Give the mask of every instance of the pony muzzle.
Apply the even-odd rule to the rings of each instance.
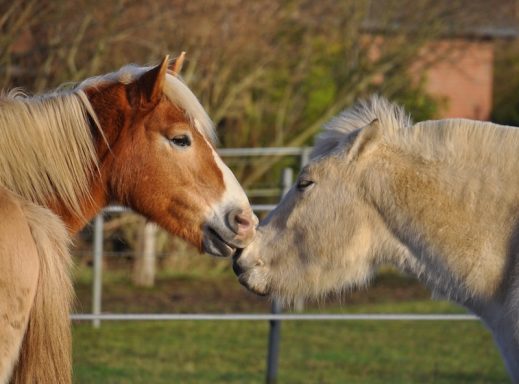
[[[234,242],[241,248],[247,246],[253,239],[256,233],[256,227],[258,224],[258,219],[251,210],[245,210],[239,208],[230,210],[226,216],[226,224],[235,234]]]
[[[232,209],[224,216],[224,220],[217,216],[213,216],[203,227],[203,231],[202,250],[207,253],[216,256],[225,257],[232,256],[237,248],[243,248],[250,244],[254,238],[256,233],[256,227],[258,220],[256,216],[250,211],[245,211],[241,209]]]
[[[265,296],[269,294],[269,289],[265,275],[264,262],[260,259],[256,259],[251,266],[245,259],[241,257],[245,249],[237,249],[233,256],[232,268],[238,279],[239,283],[255,294],[262,296]]]

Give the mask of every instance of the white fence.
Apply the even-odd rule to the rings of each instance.
[[[408,313],[406,314],[96,314],[75,314],[71,315],[71,320],[82,321],[91,321],[95,320],[110,321],[168,321],[172,320],[183,321],[197,321],[204,320],[219,321],[223,320],[228,321],[335,321],[339,320],[344,321],[457,321],[478,320],[477,316],[466,314],[416,314]]]

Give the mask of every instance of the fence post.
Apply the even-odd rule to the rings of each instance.
[[[280,330],[281,331],[281,320],[269,320],[270,326],[268,345],[267,367],[267,371],[266,384],[275,384],[277,381],[277,374],[279,358]],[[271,313],[276,314],[281,313],[281,307],[280,303],[276,300],[272,301]]]
[[[92,311],[93,315],[99,315],[101,312],[102,286],[102,267],[103,245],[103,226],[104,222],[103,213],[101,212],[96,216],[94,224],[94,249],[93,272],[93,294]],[[92,324],[95,329],[100,327],[100,319],[93,319]]]
[[[301,153],[300,162],[300,168],[301,170],[309,163],[310,159],[310,154],[313,148],[309,147],[304,147]],[[294,302],[294,311],[297,312],[303,312],[304,310],[304,300],[301,298],[296,298]]]
[[[279,347],[280,341],[281,321],[279,320],[270,320],[270,326],[268,346],[267,367],[267,371],[266,384],[273,384],[277,382],[277,373],[279,357]],[[288,192],[291,187],[293,180],[293,170],[290,168],[284,168],[282,176],[282,190],[283,196]],[[281,313],[282,308],[280,303],[274,299],[272,305],[271,311],[273,314],[277,314]]]
[[[308,164],[310,156],[311,150],[312,152],[312,147],[304,147],[301,154],[300,163],[300,167],[302,170],[304,166]]]

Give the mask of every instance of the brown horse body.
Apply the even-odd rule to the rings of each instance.
[[[71,381],[69,312],[72,294],[69,272],[68,236],[77,232],[106,205],[113,203],[126,205],[208,253],[221,256],[230,255],[236,247],[243,247],[252,240],[256,221],[245,194],[232,174],[217,155],[212,144],[213,129],[210,119],[192,93],[177,77],[183,56],[169,67],[167,57],[159,66],[152,68],[126,67],[115,73],[87,80],[71,92],[60,92],[38,98],[12,96],[0,100],[0,127],[8,137],[0,146],[0,209],[3,214],[0,224],[0,301],[2,312],[0,319],[0,384],[12,380],[18,383],[67,383]]]

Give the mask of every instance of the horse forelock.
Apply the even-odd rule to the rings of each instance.
[[[216,134],[213,123],[205,110],[196,97],[183,81],[178,76],[171,74],[167,74],[164,92],[170,101],[178,106],[185,111],[186,115],[190,118],[196,128],[207,138],[214,144],[217,141]]]
[[[182,80],[178,75],[169,72],[166,76],[163,92],[170,101],[178,107],[183,110],[186,116],[197,130],[214,144],[217,140],[214,124],[197,98],[186,84]],[[108,83],[117,83],[128,84],[136,80],[146,72],[152,69],[152,67],[144,67],[133,65],[127,65],[115,72],[87,79],[81,82],[78,87],[82,89],[97,86]]]
[[[399,105],[389,102],[386,98],[375,95],[367,99],[358,102],[335,117],[325,125],[322,132],[317,136],[313,150],[310,156],[312,159],[318,157],[325,156],[338,147],[344,137],[357,130],[366,126],[376,119],[378,119],[385,132],[394,132],[402,127],[408,127],[412,125],[410,117]]]
[[[92,111],[87,99],[82,91],[61,91],[34,97],[27,97],[21,91],[16,89],[0,97],[0,131],[2,135],[0,142],[0,185],[37,204],[46,205],[52,199],[57,198],[74,213],[81,215],[80,202],[89,197],[88,190],[89,177],[98,163],[91,135],[91,129],[88,117]],[[96,121],[95,114],[91,117]]]

